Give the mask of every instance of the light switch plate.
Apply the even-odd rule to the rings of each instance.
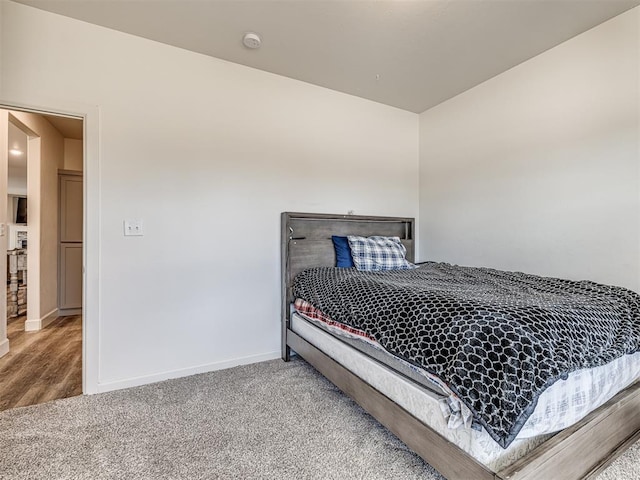
[[[124,236],[144,236],[143,227],[143,223],[141,219],[125,219],[123,223],[124,225]]]
[[[6,232],[6,227],[4,223],[0,223],[0,236],[5,236]]]

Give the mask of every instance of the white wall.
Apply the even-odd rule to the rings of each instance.
[[[0,39],[3,37],[2,32],[3,27],[4,23],[4,9],[2,4],[5,2],[0,2]],[[2,49],[3,51],[1,44],[0,46],[0,92],[2,88],[3,66]]]
[[[15,170],[9,169],[7,192],[9,195],[22,196],[27,196],[27,178],[20,175],[18,175],[24,172],[15,172],[19,174],[14,174]]]
[[[640,172],[639,136],[640,86],[640,11],[638,7],[556,47],[420,115],[420,258],[466,265],[485,266],[576,279],[587,279],[624,286],[640,292]]]
[[[83,171],[83,140],[64,138],[64,169],[66,170]]]
[[[99,159],[88,155],[85,174],[90,183],[98,177],[100,209],[86,212],[100,218],[99,249],[99,329],[99,390],[239,363],[280,356],[279,217],[282,210],[416,216],[418,204],[418,115],[315,86],[123,34],[5,1],[2,31],[2,72],[0,98],[53,107],[61,103],[99,106]],[[144,220],[144,237],[123,237],[124,218],[138,218]]]

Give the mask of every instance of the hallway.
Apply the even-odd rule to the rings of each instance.
[[[8,338],[10,342],[10,352],[0,359],[0,411],[16,407],[35,404],[82,394],[82,316],[78,315],[58,318],[45,328],[36,332],[24,332],[25,315],[8,321]]]

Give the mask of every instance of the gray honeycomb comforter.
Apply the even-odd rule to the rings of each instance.
[[[476,419],[503,449],[512,442],[534,409],[540,394],[553,383],[575,370],[603,365],[618,357],[638,351],[640,343],[640,295],[626,289],[583,281],[579,282],[483,268],[472,268],[429,262],[414,270],[379,272],[360,272],[351,268],[315,268],[304,271],[294,278],[293,291],[295,296],[311,303],[334,320],[365,331],[372,336],[390,353],[439,376],[470,409]]]

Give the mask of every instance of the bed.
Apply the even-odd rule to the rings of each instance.
[[[399,388],[381,386],[378,377],[349,365],[336,352],[342,345],[331,346],[335,338],[317,333],[292,310],[293,297],[292,282],[298,273],[313,267],[331,267],[335,265],[335,253],[331,235],[398,236],[406,249],[408,261],[414,261],[414,220],[410,218],[328,215],[284,212],[282,217],[282,358],[288,362],[292,349],[353,399],[448,479],[527,479],[550,478],[573,479],[594,477],[614,459],[640,437],[640,387],[636,381],[575,424],[557,433],[537,436],[525,442],[515,441],[504,450],[509,452],[495,461],[479,460],[473,449],[448,436],[447,431],[407,406],[405,399],[410,393],[393,396],[391,392]],[[357,351],[351,353],[347,347],[348,354],[355,355],[356,364],[371,363],[371,368],[401,378],[403,391],[421,390],[421,386],[412,386],[412,379],[391,369],[373,356]]]

